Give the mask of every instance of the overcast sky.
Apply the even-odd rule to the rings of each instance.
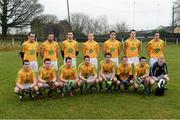
[[[166,26],[170,25],[171,21],[172,9],[172,2],[175,0],[69,0],[70,8],[70,13],[81,12],[85,13],[94,18],[105,15],[107,16],[109,24],[115,24],[115,23],[124,21],[129,25],[130,29],[132,29],[134,24],[134,28],[138,30],[144,29],[153,29],[160,25]],[[60,20],[63,19],[67,18],[67,9],[66,0],[39,0],[39,2],[43,5],[45,9],[44,13],[53,14],[57,16]]]

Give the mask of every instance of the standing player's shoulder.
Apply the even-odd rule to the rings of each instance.
[[[21,68],[20,68],[18,72],[19,75],[22,74],[23,70],[25,69]]]
[[[128,67],[131,68],[132,68],[132,65],[128,63]]]
[[[105,60],[103,60],[99,63],[101,64],[105,63]]]
[[[87,45],[88,43],[88,41],[87,41],[83,43],[83,45]]]
[[[59,67],[59,71],[60,71],[65,68],[65,65],[64,64]]]
[[[83,63],[83,62],[79,64],[78,67],[78,68],[82,67]]]
[[[73,40],[74,43],[77,44],[78,44],[78,41],[77,40]]]
[[[47,44],[47,41],[45,41],[41,44],[43,45]]]
[[[107,39],[104,43],[105,44],[109,42],[110,40],[111,39]]]
[[[165,43],[164,40],[160,39],[161,44],[162,43]]]
[[[61,42],[63,43],[63,44],[68,42],[68,40],[65,40]]]
[[[27,45],[29,43],[28,40],[27,40],[23,42],[22,45]]]

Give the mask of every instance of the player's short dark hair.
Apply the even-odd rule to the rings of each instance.
[[[48,36],[49,35],[54,35],[54,33],[53,32],[49,32]]]
[[[161,34],[157,31],[155,31],[154,33],[153,31],[153,36],[157,33]]]
[[[68,36],[68,33],[73,33],[73,31],[68,31],[67,34]]]
[[[90,56],[89,55],[85,55],[84,58],[85,61],[85,58],[90,58]]]
[[[113,30],[109,32],[109,34],[114,33],[115,33],[117,32]]]
[[[123,61],[123,58],[129,58],[126,56],[122,56],[121,60],[122,59]]]
[[[30,34],[35,34],[35,32],[32,32],[32,31],[28,33],[28,36],[32,35]]]
[[[112,56],[112,54],[107,52],[108,53],[105,53],[104,57],[105,57],[109,55],[110,56]]]
[[[146,57],[142,56],[141,56],[139,60],[141,61],[142,59],[146,59]]]
[[[135,32],[137,31],[133,29],[132,31],[131,29],[129,33],[131,34],[131,32]]]
[[[44,64],[46,61],[51,61],[51,59],[49,58],[45,58],[44,60]]]
[[[72,58],[70,57],[66,57],[65,60],[66,63],[67,61],[68,60],[72,60]]]
[[[26,59],[24,60],[23,60],[22,64],[24,65],[25,62],[30,62],[30,61]]]

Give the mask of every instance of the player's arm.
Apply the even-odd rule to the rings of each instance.
[[[64,60],[64,54],[65,46],[63,41],[62,43],[61,50],[61,54]]]
[[[125,55],[126,55],[127,49],[127,42],[125,41],[123,45],[123,50]]]
[[[46,81],[41,78],[43,78],[42,69],[40,67],[39,71],[38,82],[42,83],[46,83]]]
[[[99,55],[100,47],[98,43],[96,49],[97,55]]]
[[[135,70],[134,73],[134,79],[137,80],[137,65],[134,70]]]
[[[148,43],[146,47],[147,51],[147,54],[149,58],[150,56],[150,43]]]
[[[64,83],[65,83],[69,82],[63,78],[63,70],[60,70],[59,80]]]
[[[82,49],[84,56],[86,53],[86,46],[84,42],[83,47],[83,51]]]
[[[56,51],[56,56],[58,59],[59,55],[59,46],[57,42],[55,53]]]
[[[141,49],[142,43],[140,41],[138,48],[138,54],[140,55],[142,48]]]
[[[132,66],[129,70],[129,74],[127,80],[135,80],[133,79],[134,77],[133,71],[132,68],[133,70]]]
[[[94,75],[94,80],[98,79],[97,78],[97,72],[95,66],[94,67],[93,73]]]
[[[23,43],[20,47],[20,51],[19,54],[22,60],[24,59],[24,49],[23,51],[24,48]]]
[[[52,81],[55,82],[56,82],[57,78],[56,80],[56,70],[54,69],[52,74],[53,76],[53,77]]]
[[[155,77],[156,65],[153,65],[152,67],[151,65],[150,72],[149,76],[153,77],[151,78],[154,79],[156,82],[157,78]]]
[[[40,54],[43,59],[44,57],[44,46],[43,44],[40,50]]]
[[[119,43],[118,48],[118,55],[120,55],[121,51],[120,47],[121,49],[121,43]]]
[[[143,79],[149,76],[149,67],[147,67],[146,70],[145,74],[142,76]]]
[[[120,74],[119,65],[117,68],[116,77],[118,80],[121,80]]]
[[[115,76],[115,65],[114,65],[111,77],[110,76],[110,80],[113,80]]]
[[[76,56],[77,56],[79,52],[78,45],[76,42],[76,49],[75,47],[76,51]]]
[[[21,47],[21,49],[19,53],[23,61],[25,52],[26,47],[27,46],[23,43]]]
[[[36,42],[37,43],[36,48],[36,56],[38,59],[38,54],[40,51],[40,47],[38,43]]]
[[[21,89],[24,89],[24,86],[20,84],[21,82],[21,73],[18,73],[17,82],[16,81],[16,86]]]
[[[80,79],[84,81],[88,80],[82,76],[82,71],[81,66],[78,67],[78,71],[79,75],[78,73]],[[81,64],[80,63],[80,65],[81,65]]]
[[[79,80],[78,74],[76,68],[74,70],[75,78],[76,84]]]
[[[164,75],[167,75],[168,73],[168,69],[166,64],[164,64],[163,68],[164,66]]]
[[[104,55],[107,51],[107,45],[108,44],[104,43],[103,49]]]
[[[100,75],[106,82],[107,80],[104,75],[103,72],[103,68],[101,63],[100,66]]]
[[[37,85],[37,81],[35,73],[34,72],[32,73],[33,75],[32,74],[33,78],[32,76],[33,82],[30,86],[33,87]]]

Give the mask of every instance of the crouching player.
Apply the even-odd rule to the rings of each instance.
[[[72,96],[73,96],[73,89],[80,86],[80,83],[78,79],[78,76],[76,68],[72,66],[72,58],[70,57],[66,57],[65,60],[65,65],[62,65],[59,70],[59,79],[61,84],[63,84],[63,87],[68,89],[69,95]],[[62,90],[62,98],[64,95],[64,90]]]
[[[134,85],[135,83],[136,88],[141,88],[145,94],[149,94],[150,92],[150,87],[154,84],[154,80],[150,79],[149,74],[149,66],[146,62],[146,58],[145,57],[141,57],[139,61],[141,62],[135,66],[135,72],[134,76],[135,80]]]
[[[51,60],[49,58],[45,58],[44,60],[44,64],[41,68],[40,66],[39,73],[39,78],[38,82],[39,92],[40,97],[44,96],[43,95],[42,93],[44,89],[49,89],[48,94],[49,97],[51,97],[54,90],[57,90],[58,86],[59,88],[59,83],[57,81],[56,77],[56,73],[55,69],[51,64]]]
[[[21,100],[23,100],[25,94],[28,93],[29,93],[29,97],[32,99],[34,99],[34,95],[31,93],[35,92],[39,93],[36,91],[38,91],[38,87],[36,86],[36,82],[37,83],[35,74],[32,69],[31,69],[29,60],[23,60],[23,67],[19,70],[17,80],[15,90],[14,88],[15,93],[19,94],[20,95],[19,98]]]
[[[166,84],[168,80],[169,81],[168,73],[168,69],[163,57],[159,57],[161,58],[158,58],[158,61],[154,63],[150,70],[150,75],[152,79],[153,80],[158,83],[159,88],[160,87],[164,87],[166,91],[167,89],[165,86],[165,82]]]
[[[100,88],[99,90],[101,93],[102,89],[102,85],[104,80],[106,83],[106,88],[110,91],[108,92],[112,92],[112,85],[114,85],[116,89],[116,85],[119,85],[120,84],[119,80],[118,82],[115,76],[115,66],[116,66],[114,62],[112,60],[111,62],[111,57],[112,57],[111,53],[105,53],[105,58],[104,60],[100,62],[100,68],[99,79],[98,83],[99,81],[99,88]]]
[[[92,90],[94,86],[96,89],[96,83],[98,82],[97,77],[97,75],[95,65],[90,62],[90,58],[87,54],[85,57],[84,55],[84,62],[80,64],[79,63],[78,70],[79,76],[79,80],[81,84],[81,94],[83,94],[84,86],[85,88],[85,89],[91,93],[92,93]]]
[[[124,87],[124,89],[127,93],[129,91],[129,87],[133,85],[134,83],[132,72],[132,67],[129,63],[128,65],[128,58],[125,56],[123,56],[122,59],[122,64],[121,62],[117,68],[117,78],[120,82],[120,85],[121,83]]]

